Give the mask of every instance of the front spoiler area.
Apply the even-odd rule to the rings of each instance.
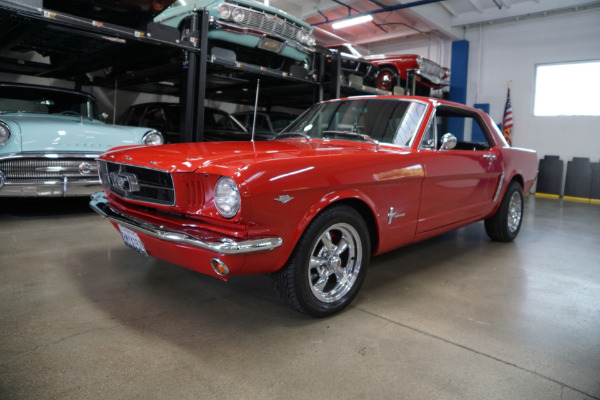
[[[144,222],[119,213],[112,209],[109,205],[104,192],[98,192],[91,195],[90,207],[103,217],[114,223],[125,227],[137,232],[168,242],[187,245],[219,254],[231,255],[244,254],[272,250],[280,246],[283,242],[281,238],[277,237],[265,238],[237,241],[225,238],[219,242],[210,242],[204,241],[190,235],[172,230],[168,230],[163,227]]]

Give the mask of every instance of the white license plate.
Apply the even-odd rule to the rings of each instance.
[[[147,255],[146,250],[137,233],[132,230],[118,224],[119,229],[121,233],[125,244],[129,247],[142,254]]]

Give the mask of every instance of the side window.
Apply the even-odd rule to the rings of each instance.
[[[448,106],[438,106],[435,115],[430,122],[428,128],[423,137],[419,147],[421,149],[439,149],[441,145],[441,139],[444,134],[450,133],[457,139],[457,143],[453,150],[466,150],[481,151],[488,150],[492,145],[485,124],[480,119],[477,113],[459,108]]]

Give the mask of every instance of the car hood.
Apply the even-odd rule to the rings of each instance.
[[[140,144],[144,133],[148,131],[148,128],[139,128],[109,125],[99,121],[85,118],[62,116],[22,114],[0,114],[0,119],[9,125],[11,129],[11,151],[18,152],[38,152],[42,151],[69,152],[73,151],[99,153],[103,152],[113,147],[125,145]]]
[[[264,169],[268,163],[276,163],[280,165],[289,165],[301,159],[303,163],[310,163],[310,158],[318,158],[321,164],[325,157],[341,157],[380,151],[384,151],[372,143],[326,140],[294,140],[283,140],[248,142],[224,142],[192,143],[165,145],[152,148],[140,147],[132,147],[110,151],[100,157],[107,160],[120,163],[137,165],[169,172],[192,172],[199,170],[209,173],[216,173],[232,176],[248,169],[250,165],[259,166]]]

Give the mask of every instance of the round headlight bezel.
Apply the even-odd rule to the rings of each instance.
[[[217,7],[217,10],[220,18],[224,20],[230,20],[231,18],[232,11],[232,7],[226,4],[222,3]]]
[[[245,13],[243,9],[239,8],[235,8],[232,13],[231,17],[233,21],[239,24],[240,23],[242,23],[245,17]]]
[[[5,123],[1,121],[0,122],[0,145],[4,145],[9,139],[11,135],[11,131],[9,126]]]
[[[221,216],[227,219],[231,219],[237,215],[241,206],[241,198],[238,187],[234,180],[229,177],[223,176],[218,179],[214,189],[214,204],[217,211]]]
[[[162,135],[159,131],[153,130],[145,133],[142,139],[143,144],[148,145],[160,145],[164,144],[164,139]]]
[[[296,36],[297,40],[302,43],[306,43],[306,42],[308,38],[308,32],[305,31],[301,29],[297,32]]]

